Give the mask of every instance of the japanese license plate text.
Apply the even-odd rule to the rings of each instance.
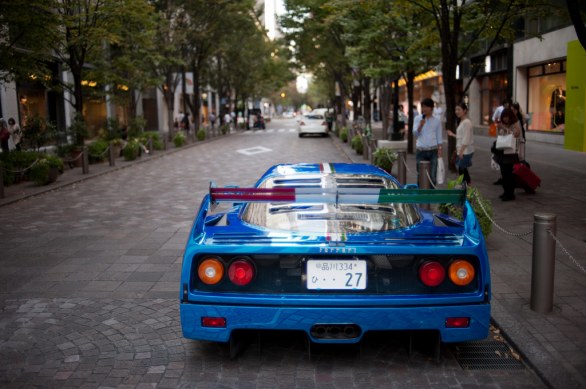
[[[308,260],[307,265],[307,289],[316,290],[322,289],[327,290],[362,290],[366,289],[367,281],[367,268],[366,261],[362,260]]]

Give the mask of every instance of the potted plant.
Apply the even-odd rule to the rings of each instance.
[[[107,158],[106,151],[110,145],[106,140],[102,139],[97,139],[88,145],[89,163],[98,163],[103,161]]]
[[[377,148],[373,154],[373,164],[381,168],[386,171],[390,174],[394,163],[398,157],[397,153],[393,152],[388,149],[384,148]]]
[[[363,153],[363,146],[362,137],[358,134],[354,136],[351,141],[351,147],[355,150],[357,154],[362,155]]]
[[[134,138],[127,142],[122,151],[123,156],[126,161],[131,161],[137,159],[139,155],[141,146],[138,140]]]
[[[56,181],[59,175],[63,170],[63,162],[58,158],[49,155],[45,155],[39,158],[37,162],[31,167],[30,172],[30,178],[35,184],[40,185],[46,185]]]
[[[348,129],[345,127],[340,130],[340,138],[345,144],[348,140]]]
[[[186,144],[186,138],[184,134],[180,132],[179,132],[174,136],[173,140],[175,147],[179,148]]]
[[[482,231],[485,238],[492,232],[492,224],[493,210],[491,201],[483,197],[477,188],[468,186],[467,189],[467,199],[475,213],[478,219]],[[462,207],[454,204],[441,204],[439,207],[440,212],[446,213],[458,219],[461,219],[463,215]],[[456,180],[448,181],[447,189],[452,189],[462,187],[463,179],[463,175],[460,175]]]
[[[110,141],[110,145],[113,149],[114,154],[115,158],[120,156],[125,145],[125,141],[121,138],[115,138],[111,140]]]
[[[197,131],[197,138],[199,141],[203,141],[205,139],[206,135],[205,129],[201,128]]]

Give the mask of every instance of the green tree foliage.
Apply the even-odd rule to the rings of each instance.
[[[94,59],[92,68],[96,69],[89,77],[99,80],[103,85],[107,85],[106,93],[112,97],[114,101],[125,107],[129,118],[134,119],[137,115],[137,107],[141,97],[141,93],[146,91],[150,87],[154,87],[160,84],[160,78],[153,70],[151,63],[161,61],[161,57],[155,45],[155,38],[157,17],[152,6],[142,1],[126,2],[126,8],[119,16],[119,23],[115,24],[117,38],[111,44],[103,57]]]
[[[345,97],[351,95],[353,86],[352,79],[352,71],[349,60],[346,54],[346,45],[343,39],[344,29],[342,25],[334,15],[334,8],[320,0],[286,0],[285,3],[288,13],[283,19],[281,23],[286,32],[287,40],[296,42],[294,55],[298,70],[311,72],[314,77],[330,79],[330,83],[333,87],[337,83],[340,95],[336,102],[337,113],[342,113]],[[335,87],[330,90],[331,101],[335,100]]]
[[[10,1],[2,1],[0,7],[0,47],[0,81],[8,82],[18,78],[27,78],[31,76],[44,80],[50,72],[46,65],[46,61],[50,60],[52,54],[50,37],[46,32],[55,28],[55,19],[51,10],[52,0],[12,0]]]

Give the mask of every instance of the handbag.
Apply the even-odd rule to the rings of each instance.
[[[514,149],[516,145],[516,140],[513,134],[508,134],[504,135],[499,135],[497,136],[496,145],[496,150]]]
[[[498,136],[497,135],[497,127],[496,123],[492,123],[489,127],[489,136],[494,137]]]
[[[436,182],[439,186],[445,182],[445,176],[446,174],[445,169],[445,165],[442,157],[439,157],[437,160],[436,181]]]

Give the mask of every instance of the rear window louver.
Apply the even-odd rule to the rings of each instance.
[[[372,177],[364,177],[350,178],[336,177],[336,183],[337,187],[344,188],[352,187],[361,188],[367,187],[376,188],[385,188],[385,182],[382,178]]]

